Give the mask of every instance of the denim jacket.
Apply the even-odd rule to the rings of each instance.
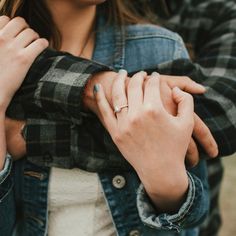
[[[189,186],[186,199],[176,214],[158,213],[154,208],[134,170],[130,169],[126,171],[117,170],[100,172],[99,175],[107,202],[109,206],[118,235],[122,236],[129,235],[131,236],[146,235],[150,236],[155,235],[175,235],[178,233],[181,235],[195,235],[193,230],[182,230],[196,226],[205,218],[209,207],[207,179],[205,161],[201,161],[195,168],[188,170]],[[47,235],[47,213],[48,215],[47,202],[48,186],[50,174],[50,168],[38,166],[25,159],[19,160],[12,164],[11,157],[7,156],[4,168],[0,173],[0,236],[17,235],[28,236],[35,235],[40,236]],[[128,72],[142,70],[155,67],[157,64],[167,62],[175,59],[188,57],[182,41],[178,35],[160,27],[145,25],[132,25],[121,29],[112,27],[104,27],[104,21],[99,19],[98,28],[96,38],[96,44],[93,56],[94,60],[114,68],[116,71],[122,68],[128,70]]]

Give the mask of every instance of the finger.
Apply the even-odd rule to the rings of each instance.
[[[154,106],[159,109],[163,109],[163,106],[160,93],[160,76],[158,73],[154,72],[148,79],[145,84],[144,93],[144,104]]]
[[[138,109],[143,103],[143,85],[145,78],[147,75],[147,73],[143,71],[137,73],[130,78],[129,81],[127,92],[129,107],[129,114],[134,115],[135,113]]]
[[[204,149],[209,156],[213,158],[217,156],[218,154],[218,146],[211,132],[204,122],[202,121],[198,115],[194,114],[194,124],[193,135],[194,137]]]
[[[174,116],[176,116],[177,112],[177,108],[176,104],[173,100],[172,95],[172,89],[168,86],[167,82],[161,80],[160,89],[161,87],[161,97],[165,110],[170,114]]]
[[[177,87],[176,87],[172,90],[173,92],[173,98],[177,105],[178,106],[177,111],[177,117],[183,121],[186,125],[191,124],[189,123],[193,124],[193,116],[194,110],[193,99],[191,95],[181,90]]]
[[[186,162],[187,166],[192,167],[196,166],[198,164],[199,160],[199,154],[197,146],[194,140],[191,138],[188,148],[186,155]]]
[[[126,106],[128,103],[126,94],[125,81],[125,80],[127,76],[127,71],[125,70],[120,70],[118,74],[113,83],[112,90],[112,102],[114,109],[118,108],[121,108],[121,109],[121,111],[117,112],[116,115],[118,121],[119,121],[123,120],[128,109],[129,108],[123,106]],[[123,108],[120,107],[125,107]]]
[[[33,30],[29,28],[28,28],[24,30],[20,33],[19,33],[15,39],[15,42],[17,46],[22,48],[26,47],[34,41],[39,38],[38,32],[37,34],[34,30]]]
[[[6,25],[9,23],[10,19],[8,16],[2,15],[4,16],[0,16],[0,31],[4,26],[5,28],[5,24]]]
[[[180,89],[189,93],[196,94],[201,94],[206,92],[206,88],[202,85],[197,83],[189,78],[190,77],[182,76],[168,76],[162,75],[161,78],[162,80],[167,81],[168,85],[173,89],[175,87],[179,87]]]
[[[39,54],[45,49],[47,48],[49,44],[47,40],[42,38],[38,39],[31,43],[29,46],[24,49],[23,48],[24,52],[29,59],[30,61],[34,61]]]
[[[94,95],[96,103],[97,104],[100,115],[99,116],[101,119],[101,121],[111,135],[113,134],[117,124],[117,121],[113,111],[110,105],[105,96],[105,94],[103,88],[100,84],[96,84],[94,87]]]
[[[19,17],[16,17],[14,18],[6,25],[5,26],[2,30],[2,34],[6,36],[5,37],[9,38],[13,38],[17,36],[21,31],[29,27],[25,20],[23,18]]]

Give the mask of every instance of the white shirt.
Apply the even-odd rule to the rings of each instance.
[[[48,198],[49,213],[48,235],[53,236],[112,236],[116,235],[114,226],[110,212],[107,205],[99,179],[97,174],[88,172],[78,169],[67,170],[56,168],[52,168],[52,170],[49,185],[49,200]]]

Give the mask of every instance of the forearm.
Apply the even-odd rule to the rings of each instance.
[[[20,101],[26,108],[31,106],[34,110],[38,108],[44,112],[49,119],[64,120],[72,121],[75,123],[80,124],[82,119],[81,114],[85,110],[83,101],[84,95],[84,90],[86,85],[93,75],[102,71],[109,71],[110,68],[92,61],[76,57],[66,53],[62,53],[47,49],[39,56],[30,69],[20,90],[15,98],[16,102]],[[31,111],[27,112],[31,114]]]
[[[236,16],[235,1],[217,1],[213,0],[203,1],[186,1],[183,5],[182,11],[175,13],[179,16],[166,21],[166,26],[173,30],[178,32],[183,38],[185,42],[191,45],[195,53],[195,64],[188,60],[178,60],[168,66],[160,66],[160,72],[167,74],[184,75],[188,76],[195,81],[204,85],[209,90],[204,96],[195,96],[195,111],[203,120],[207,124],[218,143],[220,156],[232,154],[236,151],[236,125],[235,121],[236,105],[236,99],[235,95],[236,85],[236,75],[235,71],[236,65],[236,49],[234,46],[236,42],[236,26],[235,22]],[[194,28],[189,22],[194,21]],[[173,0],[167,1],[172,5]]]

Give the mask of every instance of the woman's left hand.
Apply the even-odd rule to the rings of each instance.
[[[105,96],[102,86],[96,85],[94,89],[97,103],[103,123],[120,151],[126,159],[135,169],[145,187],[146,190],[153,201],[158,208],[165,211],[167,210],[171,211],[177,209],[182,202],[188,187],[188,179],[185,167],[185,156],[193,130],[194,120],[193,101],[192,96],[184,92],[177,88],[173,88],[173,98],[178,107],[176,116],[169,114],[164,107],[160,95],[160,79],[157,73],[152,74],[145,82],[147,76],[145,72],[141,72],[136,74],[130,79],[127,90],[125,90],[125,82],[126,74],[123,70],[117,77],[113,85],[112,92],[113,107],[124,107],[115,114]]]

